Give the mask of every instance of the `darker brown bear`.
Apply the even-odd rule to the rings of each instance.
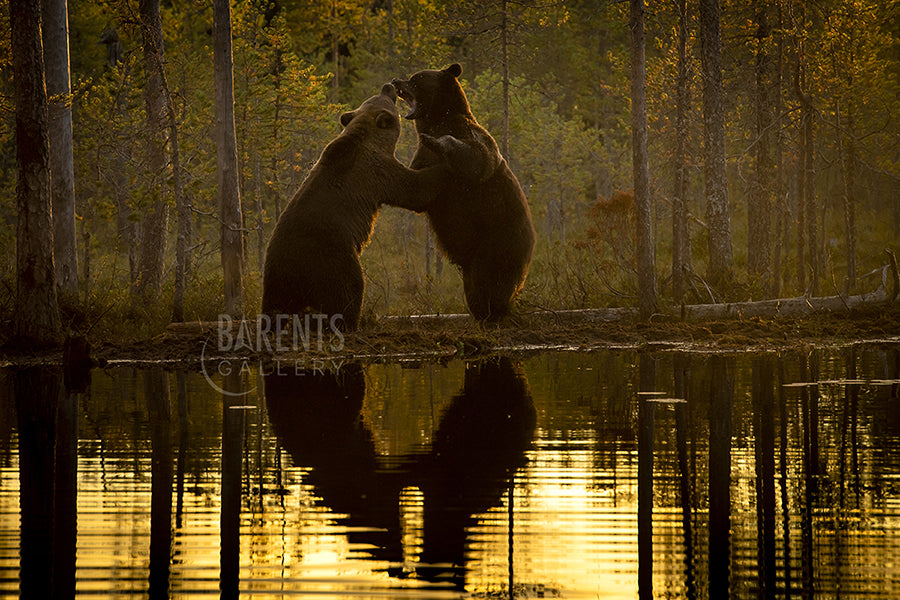
[[[406,80],[393,80],[399,96],[410,105],[410,111],[406,118],[415,120],[420,142],[410,167],[420,169],[445,162],[450,168],[432,201],[424,198],[417,208],[427,213],[432,228],[446,255],[461,268],[467,303],[471,314],[479,320],[496,321],[507,315],[513,299],[523,285],[529,268],[535,237],[529,206],[519,183],[500,153],[496,142],[474,118],[458,79],[461,72],[460,65],[454,64],[444,70],[422,70]]]
[[[342,314],[344,330],[357,329],[364,290],[364,281],[359,255],[369,240],[381,204],[407,207],[433,195],[444,167],[415,172],[400,163],[393,155],[400,131],[399,114],[396,107],[396,89],[387,83],[379,94],[368,99],[356,110],[341,114],[342,133],[328,145],[279,219],[267,248],[264,270],[262,311],[273,319],[279,314],[320,313],[332,317]]]

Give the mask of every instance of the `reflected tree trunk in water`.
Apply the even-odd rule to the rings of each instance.
[[[693,492],[691,476],[694,471],[688,461],[688,432],[690,427],[688,421],[688,411],[689,401],[687,391],[689,387],[690,371],[690,357],[686,355],[677,355],[674,360],[674,389],[675,397],[686,400],[675,405],[676,440],[680,477],[680,494],[685,554],[685,578],[686,596],[688,600],[696,599],[696,586],[694,566],[694,550],[692,513],[693,509]],[[693,454],[694,445],[690,445]]]
[[[244,430],[244,411],[237,407],[241,397],[242,382],[240,373],[235,367],[223,380],[223,419],[221,477],[222,498],[221,503],[220,536],[220,589],[222,598],[239,598],[240,531],[242,453]]]
[[[783,517],[782,528],[782,533],[784,557],[784,581],[785,597],[790,599],[792,590],[791,543],[790,535],[791,527],[791,518],[788,482],[788,449],[789,445],[788,430],[789,417],[786,396],[783,385],[778,387],[779,393],[780,427],[779,431],[780,445],[780,469],[781,492],[780,497]],[[785,383],[784,363],[779,361],[779,382]]]
[[[20,526],[20,597],[24,599],[32,598],[41,600],[53,597],[53,573],[54,555],[53,548],[55,481],[55,441],[56,417],[61,385],[61,372],[40,368],[29,368],[16,373],[14,390],[18,415]]]
[[[508,530],[507,535],[508,555],[507,559],[508,565],[508,594],[509,600],[514,600],[514,512],[515,472],[510,475],[507,494],[508,504]]]
[[[900,380],[900,350],[894,350],[893,353],[894,362],[893,369],[893,375],[892,379],[896,380]],[[900,384],[896,383],[892,387],[892,399],[896,399],[900,398]]]
[[[176,502],[175,525],[176,529],[180,529],[182,525],[185,469],[189,439],[189,422],[187,414],[187,392],[186,373],[182,371],[176,371],[177,405],[179,424],[179,431],[178,454],[176,477]]]
[[[847,529],[842,525],[848,512],[860,508],[857,424],[857,411],[859,395],[859,386],[855,383],[844,384],[844,402],[841,429],[840,456],[838,488],[838,501],[834,512],[835,568],[839,576],[853,575],[852,569],[849,573],[844,572],[848,552],[847,545],[853,545],[852,534],[848,536]],[[845,361],[847,366],[846,379],[855,380],[857,376],[855,348],[851,347],[846,352]],[[850,474],[846,473],[849,459]],[[853,496],[848,504],[848,493]],[[852,564],[852,555],[849,560]]]
[[[858,421],[859,386],[853,385],[849,387],[849,401],[846,408],[850,416],[848,426],[844,428],[844,431],[850,430],[851,464],[851,472],[854,497],[855,501],[854,508],[859,508],[861,499],[860,496],[860,483]],[[851,348],[850,371],[847,378],[853,379],[857,379],[856,362],[856,350]]]
[[[756,489],[758,573],[759,598],[775,599],[776,574],[775,537],[775,491],[774,487],[775,467],[774,448],[775,442],[774,421],[773,367],[770,357],[759,357],[754,360],[752,367],[752,394],[755,437]]]
[[[151,443],[151,500],[149,598],[168,598],[169,582],[172,542],[172,499],[173,477],[173,457],[170,398],[167,373],[159,367],[143,372],[144,391],[150,421]]]
[[[638,553],[639,557],[638,574],[639,599],[653,600],[653,546],[652,533],[653,493],[654,402],[648,400],[648,396],[639,396],[638,433]],[[640,358],[640,392],[655,392],[656,361],[650,356],[642,354]]]
[[[53,549],[54,558],[53,567],[53,598],[74,598],[76,587],[77,489],[77,460],[78,436],[79,394],[65,391],[60,398],[56,419],[55,479]]]
[[[730,562],[731,555],[730,540],[731,509],[730,500],[732,414],[733,390],[734,382],[731,361],[721,356],[715,356],[710,359],[711,376],[710,374],[709,434],[709,596],[718,600],[729,598]]]
[[[803,437],[803,455],[804,497],[802,501],[801,520],[802,550],[802,567],[803,589],[806,594],[813,594],[815,576],[813,554],[815,544],[812,517],[812,510],[818,496],[818,479],[819,469],[818,446],[818,385],[810,385],[802,388],[801,402]],[[801,377],[803,381],[814,382],[819,379],[817,355],[813,352],[807,363],[803,364]]]

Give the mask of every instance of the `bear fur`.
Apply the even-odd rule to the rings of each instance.
[[[447,257],[461,269],[468,308],[476,319],[497,322],[509,313],[513,299],[523,286],[530,265],[535,237],[529,205],[518,181],[501,155],[494,138],[475,120],[459,80],[461,65],[454,64],[443,70],[423,70],[404,80],[394,79],[393,83],[401,99],[408,103],[410,111],[405,118],[414,120],[419,137],[419,145],[410,165],[412,169],[421,169],[444,163],[449,168],[433,199],[423,198],[415,210],[426,213],[439,244]]]
[[[353,331],[358,327],[364,291],[364,278],[359,256],[369,241],[379,209],[384,204],[406,207],[433,196],[447,167],[440,167],[414,172],[398,161],[393,153],[401,130],[396,104],[397,94],[392,84],[384,84],[380,94],[367,99],[358,109],[341,114],[340,119],[343,130],[326,148],[278,220],[266,252],[263,279],[262,312],[273,319],[279,314],[289,315],[311,313],[342,316],[344,331]]]

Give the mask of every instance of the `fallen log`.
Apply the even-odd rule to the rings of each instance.
[[[808,297],[804,296],[800,297],[736,303],[686,305],[682,307],[680,318],[685,321],[698,321],[753,318],[788,318],[807,317],[821,313],[836,313],[847,312],[884,305],[889,299],[882,288],[873,293],[850,296]]]
[[[886,251],[891,263],[883,269],[883,284],[873,293],[847,296],[810,297],[806,296],[746,302],[681,305],[680,312],[666,311],[654,315],[653,320],[678,320],[692,322],[758,318],[803,318],[825,313],[836,314],[887,306],[897,302],[900,285],[896,260],[890,251]],[[522,329],[585,323],[609,323],[633,320],[639,315],[637,309],[628,307],[558,310],[542,310],[521,314],[512,318],[509,327]],[[475,324],[468,314],[430,314],[426,315],[386,316],[378,320],[378,327],[417,328],[431,331],[442,327]],[[175,335],[215,335],[219,328],[219,321],[174,322],[167,326],[167,333]],[[256,336],[256,319],[251,317],[243,324],[238,320],[228,326],[246,327],[246,336]],[[889,271],[891,275],[892,289],[890,295],[885,291]]]
[[[800,318],[826,313],[834,314],[847,313],[888,305],[891,301],[881,288],[874,293],[844,297],[840,296],[820,297],[799,297],[747,302],[688,305],[681,306],[680,314],[674,311],[657,313],[652,320],[679,320],[689,322],[748,319],[753,318]],[[619,307],[613,308],[561,310],[556,311],[544,310],[514,317],[510,326],[517,328],[532,328],[583,323],[610,323],[634,320],[638,314],[635,308]],[[385,316],[377,322],[380,327],[415,328],[429,330],[475,322],[467,314],[433,314],[429,315]],[[173,322],[167,326],[167,333],[175,335],[216,335],[220,324],[216,321]],[[246,323],[248,335],[256,336],[256,321],[249,318]]]

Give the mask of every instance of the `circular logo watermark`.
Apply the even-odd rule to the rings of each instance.
[[[340,327],[343,321],[342,314],[331,315],[307,313],[303,315],[276,314],[274,319],[264,314],[257,315],[256,320],[243,318],[236,322],[230,315],[219,315],[218,320],[216,354],[208,357],[209,340],[204,341],[201,351],[201,370],[208,384],[216,391],[226,396],[237,397],[245,396],[256,391],[257,387],[237,391],[226,389],[216,383],[212,375],[228,378],[234,374],[243,375],[252,373],[251,360],[248,356],[262,354],[270,355],[288,352],[331,352],[340,352],[344,346],[344,337]],[[282,360],[276,357],[272,362],[273,368],[270,374],[287,376],[292,370],[294,375],[302,375],[310,371],[323,373],[327,370],[339,370],[344,363],[343,359],[327,359],[316,357],[311,359]],[[261,359],[257,366],[262,372],[263,366]]]

